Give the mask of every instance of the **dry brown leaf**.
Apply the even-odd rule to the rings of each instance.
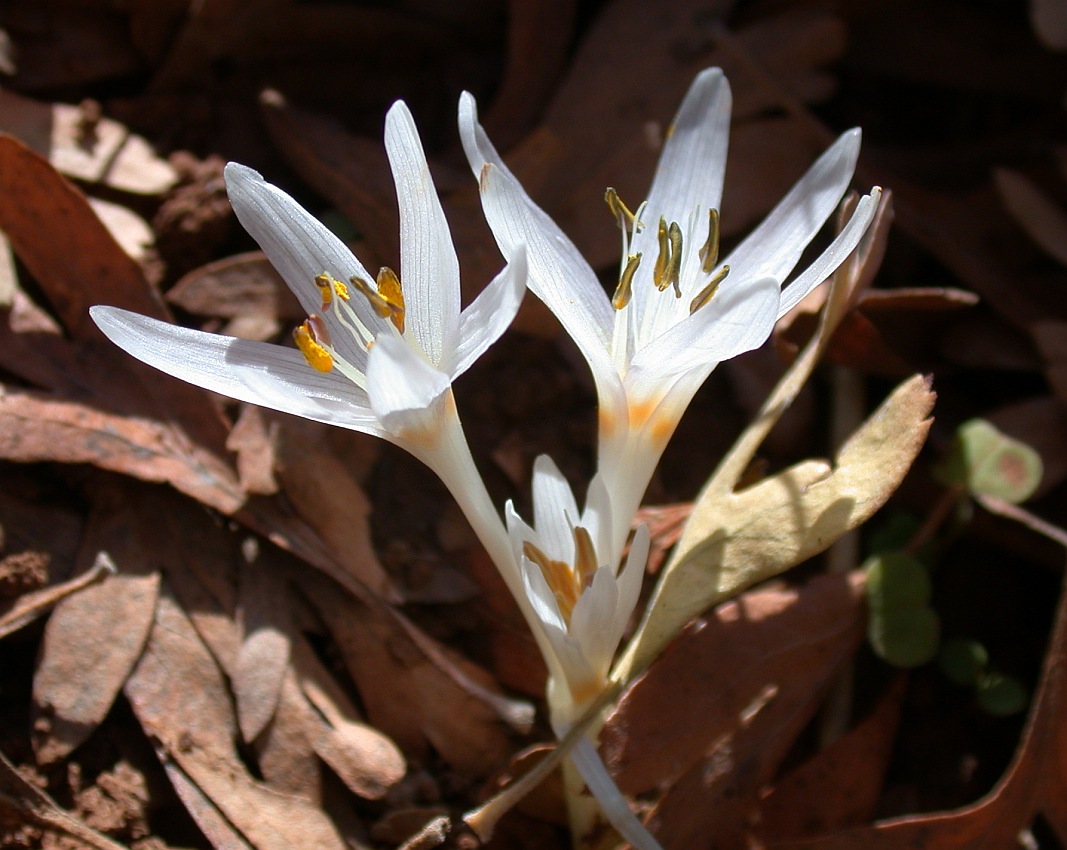
[[[222,674],[186,616],[168,593],[161,594],[156,614],[156,622],[141,660],[125,685],[125,692],[145,732],[152,738],[163,764],[173,763],[256,850],[291,850],[294,846],[314,850],[342,850],[345,845],[334,827],[318,808],[297,797],[275,793],[251,777],[237,755],[234,745],[236,722]],[[211,825],[201,821],[197,808],[190,811],[205,830]]]
[[[93,212],[82,194],[58,174],[45,159],[12,137],[0,137],[0,198],[18,198],[20,202],[0,204],[0,227],[7,235],[15,252],[44,290],[65,328],[77,339],[100,338],[87,309],[97,303],[113,304],[161,319],[166,319],[166,312],[159,299],[147,285],[137,263],[119,247]]]
[[[283,578],[270,566],[243,560],[239,566],[237,621],[242,637],[231,680],[242,738],[247,742],[254,741],[273,717],[290,664],[290,635],[293,629],[288,603],[290,595]]]
[[[60,104],[46,104],[5,91],[0,93],[0,132],[10,133],[50,161],[55,168],[67,176],[91,183],[100,183],[114,189],[148,195],[160,195],[176,184],[177,175],[172,166],[154,153],[145,139],[132,133],[121,124],[109,119],[88,120],[83,107]]]
[[[760,802],[759,833],[763,842],[774,843],[847,828],[868,822],[876,813],[885,774],[892,752],[907,678],[900,675],[864,721],[774,784],[774,790]]]
[[[226,449],[236,454],[237,473],[243,490],[249,494],[272,495],[278,492],[280,488],[275,475],[278,422],[267,423],[262,409],[251,405],[244,405],[237,421],[227,437]]]
[[[84,568],[94,563],[104,551],[119,571],[105,583],[92,586],[58,603],[48,622],[34,679],[33,695],[36,718],[34,744],[38,760],[43,763],[58,761],[83,742],[105,717],[142,652],[150,630],[161,580],[153,554],[155,514],[141,487],[131,485],[100,493],[83,538],[79,560]]]
[[[258,765],[266,783],[275,791],[300,797],[321,807],[322,803],[322,773],[319,760],[312,745],[313,727],[309,722],[307,705],[292,670],[288,670],[280,692],[280,697],[269,723],[255,742]]]
[[[902,384],[842,447],[834,464],[810,459],[742,491],[729,493],[709,492],[698,499],[680,540],[649,604],[638,644],[626,653],[630,670],[638,670],[659,651],[690,618],[756,582],[775,575],[824,550],[840,536],[868,519],[896,489],[926,439],[934,397],[926,380],[917,376]]]
[[[41,462],[86,463],[152,482],[167,482],[179,490],[227,514],[235,512],[245,501],[245,497],[231,471],[216,457],[186,439],[183,433],[171,425],[140,417],[110,413],[75,402],[32,392],[6,389],[0,397],[0,458],[25,463]]]
[[[354,578],[375,593],[386,599],[399,600],[399,593],[381,565],[374,550],[369,520],[372,506],[347,464],[342,462],[322,438],[329,426],[287,419],[278,431],[277,448],[278,462],[276,474],[293,509],[318,535],[329,549],[335,561]]]
[[[227,257],[200,267],[182,277],[166,294],[166,301],[196,315],[231,318],[252,314],[263,314],[285,321],[298,322],[306,318],[306,312],[262,252],[251,252]]]
[[[819,703],[820,696],[862,638],[863,615],[859,582],[853,576],[820,576],[796,590],[767,589],[749,592],[691,625],[624,694],[601,734],[601,750],[621,789],[631,795],[656,790],[665,792],[653,811],[650,827],[667,850],[696,847],[743,847],[744,828],[758,805],[758,794],[770,779]]]

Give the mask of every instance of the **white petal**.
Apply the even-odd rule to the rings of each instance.
[[[772,277],[783,281],[795,266],[807,245],[834,211],[851,181],[859,151],[861,138],[859,129],[853,129],[845,133],[823,154],[763,221],[724,261],[732,270],[722,286],[727,289],[731,280],[743,277]]]
[[[647,210],[656,219],[663,214],[685,226],[687,217],[696,209],[720,208],[729,136],[729,127],[732,99],[729,85],[719,68],[710,68],[700,73],[691,85],[678,111],[659,160],[655,177],[647,197]],[[655,236],[656,221],[646,222],[646,232]],[[706,218],[698,223],[706,228]]]
[[[554,627],[557,631],[557,636],[566,632],[566,624],[560,612],[554,596],[539,568],[524,556],[520,562],[521,573],[526,594],[536,614],[543,624]]]
[[[458,123],[462,146],[475,177],[479,179],[486,162],[491,163],[510,177],[515,178],[493,145],[482,127],[478,122],[476,99],[468,92],[464,91],[460,97],[458,116]]]
[[[398,336],[381,334],[370,352],[367,376],[368,392],[372,409],[387,430],[401,437],[407,429],[432,430],[434,426],[436,403],[450,387],[449,377],[431,366]]]
[[[229,199],[241,224],[256,241],[299,300],[307,314],[322,313],[320,293],[313,279],[325,271],[345,283],[354,275],[370,281],[374,279],[342,242],[327,228],[284,192],[266,181],[253,169],[231,162],[225,167],[225,177]],[[347,333],[339,330],[330,312],[325,316],[336,348],[347,361],[361,368],[366,362],[366,350]],[[375,316],[366,303],[357,296],[350,303],[369,329],[381,328],[383,320]]]
[[[780,295],[779,282],[770,278],[746,281],[730,290],[720,291],[703,307],[647,345],[635,356],[627,382],[632,398],[656,397],[656,382],[692,369],[700,369],[758,347],[768,338],[776,320]]]
[[[643,579],[645,574],[650,546],[650,535],[647,525],[642,524],[635,532],[625,565],[618,575],[618,610],[616,615],[626,622],[635,608],[639,597]]]
[[[459,267],[449,228],[432,179],[421,142],[411,115],[404,102],[396,102],[386,115],[385,144],[396,187],[400,217],[401,279],[404,289],[406,308],[406,333],[414,336],[433,365],[441,366],[444,358],[451,359],[457,340],[460,305]]]
[[[381,436],[386,435],[371,410],[365,393],[337,372],[321,373],[309,366],[299,352],[280,346],[205,333],[170,324],[112,307],[95,306],[90,309],[91,318],[110,340],[138,359],[177,378],[232,398],[310,419]]]
[[[514,256],[509,264],[502,270],[461,314],[458,347],[455,355],[456,361],[451,370],[453,379],[464,373],[504,332],[513,320],[520,306],[525,292],[527,275],[526,251],[523,246]]]
[[[534,524],[542,551],[553,559],[573,564],[574,542],[571,524],[579,521],[579,514],[575,498],[566,479],[548,455],[540,455],[535,459],[532,480]]]
[[[832,242],[813,263],[783,290],[778,312],[779,317],[783,316],[796,306],[811,290],[824,281],[843,263],[857,246],[872,223],[878,208],[881,192],[876,188],[871,194],[860,199],[852,216]]]
[[[613,566],[602,566],[595,572],[592,584],[581,594],[571,614],[569,633],[582,649],[584,655],[598,675],[606,677],[625,624],[617,622],[618,592]]]
[[[588,488],[581,523],[589,532],[594,543],[600,564],[608,563],[615,568],[613,544],[612,499],[601,474],[597,473],[591,481]]]

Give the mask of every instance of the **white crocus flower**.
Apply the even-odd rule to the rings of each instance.
[[[637,530],[624,566],[619,570],[620,554],[614,542],[611,496],[599,475],[590,484],[584,510],[580,511],[567,481],[550,458],[542,454],[535,462],[532,482],[534,519],[532,527],[521,519],[510,500],[505,507],[505,517],[515,559],[520,565],[524,586],[557,661],[549,666],[563,674],[562,682],[553,677],[548,688],[550,706],[572,706],[579,711],[604,689],[613,657],[638,598],[649,549],[649,534],[645,525]]]
[[[385,143],[396,186],[400,216],[400,276],[385,268],[373,276],[335,235],[286,194],[249,168],[230,163],[225,172],[228,194],[239,220],[259,244],[310,316],[294,333],[297,348],[243,340],[183,328],[115,308],[98,306],[91,309],[93,320],[111,340],[137,358],[173,376],[230,397],[310,419],[379,436],[400,445],[431,467],[458,499],[532,623],[537,620],[522,599],[523,585],[513,562],[507,535],[471,458],[455,406],[451,385],[503,333],[517,312],[526,285],[525,253],[517,251],[509,265],[464,311],[460,309],[459,266],[453,243],[410,111],[399,101],[386,116]]]
[[[510,500],[505,507],[505,516],[515,560],[519,563],[526,594],[540,623],[534,628],[543,634],[542,649],[550,671],[547,694],[551,725],[561,739],[608,686],[611,663],[639,596],[650,544],[647,526],[641,526],[635,533],[625,564],[619,569],[620,553],[614,539],[611,497],[599,474],[590,483],[584,508],[580,511],[567,481],[550,458],[542,454],[535,462],[532,482],[534,522],[532,527],[521,519]],[[581,780],[598,801],[606,818],[632,846],[641,850],[660,850],[657,842],[632,813],[588,737],[577,741],[569,756]],[[583,803],[575,813],[582,822],[589,812]]]
[[[718,68],[697,75],[670,129],[647,200],[632,214],[609,189],[606,198],[623,231],[620,281],[612,298],[607,296],[594,271],[550,217],[535,204],[503,162],[478,123],[474,98],[464,93],[460,108],[460,131],[467,157],[480,180],[483,209],[503,255],[510,258],[525,245],[529,262],[529,288],[548,305],[577,344],[592,370],[599,397],[599,470],[613,498],[615,544],[622,540],[665,446],[693,395],[719,362],[760,346],[769,336],[775,322],[836,269],[858,243],[874,216],[879,190],[861,199],[850,221],[816,260],[782,289],[807,246],[839,204],[852,177],[860,144],[859,130],[847,131],[828,149],[759,226],[722,261],[718,255],[718,217],[728,140],[731,97],[728,83]]]

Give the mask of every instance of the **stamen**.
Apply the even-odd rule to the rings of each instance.
[[[315,338],[315,331],[311,321],[307,320],[293,330],[294,341],[310,366],[316,370],[323,373],[330,372],[333,368],[333,358],[329,351]]]
[[[385,300],[389,307],[391,321],[400,333],[404,333],[405,304],[400,280],[396,273],[388,267],[382,267],[378,273],[377,280],[378,294]]]
[[[728,274],[730,269],[729,265],[723,265],[710,280],[708,284],[697,295],[691,302],[690,307],[690,314],[692,314],[710,302],[712,298],[715,294],[720,284]]]
[[[632,296],[632,281],[642,258],[642,253],[628,254],[626,266],[623,271],[611,302],[614,310],[620,310],[627,306]]]
[[[598,568],[597,556],[593,542],[589,533],[584,527],[576,526],[573,530],[575,545],[575,564],[574,573],[575,577],[580,583],[583,590],[590,586]]]
[[[552,592],[562,617],[568,626],[572,612],[580,594],[580,590],[576,583],[574,573],[567,564],[548,558],[533,542],[527,541],[523,544],[523,554],[540,569],[548,587]]]
[[[715,209],[709,209],[709,223],[707,240],[698,252],[704,273],[710,273],[718,262],[720,229],[719,224],[719,212]]]
[[[327,347],[333,348],[331,336],[325,321],[322,317],[312,313],[304,324],[307,324],[313,340]]]
[[[347,286],[340,281],[332,277],[329,273],[325,271],[314,278],[315,285],[319,288],[322,300],[322,307],[323,311],[329,310],[335,293],[342,301],[348,301],[350,297]]]
[[[623,229],[628,225],[632,227],[635,232],[639,232],[644,226],[642,222],[638,220],[637,215],[628,208],[621,199],[613,187],[608,187],[605,192],[605,200],[612,214],[617,220],[620,228]]]
[[[666,278],[666,273],[670,257],[670,248],[666,219],[662,215],[659,220],[657,233],[658,245],[658,253],[653,272],[653,279],[655,284],[660,291],[664,290],[668,284]]]
[[[374,312],[381,318],[386,318],[390,316],[391,312],[388,301],[367,281],[356,276],[350,277],[350,282],[356,289],[361,294],[366,298]]]
[[[668,234],[671,250],[667,279],[668,283],[674,287],[676,298],[680,298],[681,294],[679,280],[682,255],[683,241],[681,229],[677,222],[672,222],[669,229]]]

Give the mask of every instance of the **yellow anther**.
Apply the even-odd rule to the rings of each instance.
[[[620,310],[627,306],[632,296],[632,282],[642,257],[642,253],[628,254],[626,265],[621,275],[611,303],[615,310]]]
[[[655,284],[660,291],[664,290],[668,284],[666,274],[670,258],[670,245],[668,239],[668,230],[665,218],[661,216],[659,220],[657,233],[658,245],[658,253],[653,272],[653,279]]]
[[[376,315],[382,318],[390,317],[391,313],[388,302],[379,293],[369,282],[359,277],[354,276],[350,278],[350,284],[355,287],[357,291],[365,297]]]
[[[404,333],[405,304],[400,280],[394,271],[387,267],[381,267],[377,277],[378,294],[384,299],[389,308],[391,320],[400,333]]]
[[[315,332],[310,321],[306,321],[293,330],[293,338],[298,348],[310,366],[322,373],[330,372],[333,368],[333,358],[329,351],[315,338]]]
[[[324,311],[329,309],[335,294],[344,301],[348,301],[350,296],[346,285],[340,281],[332,277],[329,273],[325,271],[315,277],[314,282],[320,291],[322,302],[322,308]]]
[[[730,268],[728,265],[724,265],[715,274],[697,296],[692,299],[690,306],[690,314],[695,312],[711,301],[723,279],[728,275]]]
[[[668,237],[671,248],[671,252],[667,272],[667,283],[674,287],[676,298],[680,298],[681,294],[679,281],[683,244],[683,238],[680,226],[675,222],[671,222],[668,232]]]
[[[708,236],[706,241],[699,251],[699,257],[702,262],[702,268],[705,273],[710,273],[718,262],[720,230],[719,225],[719,212],[715,209],[709,209],[709,219]]]
[[[636,214],[627,207],[618,195],[617,191],[612,187],[608,187],[605,192],[605,199],[610,211],[617,221],[620,228],[624,228],[628,225],[632,227],[635,232],[639,232],[643,227],[643,223],[636,218]]]
[[[539,568],[549,588],[552,592],[561,615],[569,626],[571,614],[580,594],[580,589],[575,580],[574,571],[563,562],[550,559],[532,542],[528,541],[523,544],[523,555]]]

